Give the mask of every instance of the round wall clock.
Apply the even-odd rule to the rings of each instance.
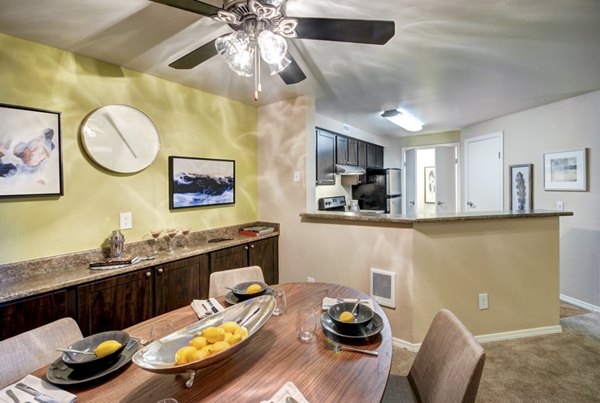
[[[135,108],[125,105],[107,105],[96,110],[86,117],[81,127],[81,138],[84,148],[91,159],[100,166],[117,173],[133,173],[141,171],[150,165],[156,159],[160,146],[159,133],[152,121],[142,112]]]

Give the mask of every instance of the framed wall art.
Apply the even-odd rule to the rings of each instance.
[[[430,204],[435,204],[435,199],[436,185],[435,168],[433,165],[428,167],[424,167],[424,179],[425,185],[424,202]]]
[[[544,190],[555,191],[587,191],[587,168],[586,149],[570,151],[549,153],[544,153]]]
[[[63,195],[63,182],[61,144],[61,131],[60,112],[56,112],[19,106],[0,104],[0,198],[59,196]]]
[[[170,208],[175,209],[234,204],[235,200],[235,160],[230,160],[169,156],[169,192]]]
[[[510,209],[517,211],[525,211],[533,209],[533,164],[523,164],[519,165],[509,165],[510,189]]]

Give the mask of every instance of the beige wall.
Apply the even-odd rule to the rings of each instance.
[[[600,148],[600,112],[600,90],[468,127],[462,131],[462,140],[472,137],[500,131],[504,132],[504,189],[508,189],[508,166],[515,164],[533,163],[534,182],[533,204],[536,209],[555,209],[555,201],[564,201],[565,210],[574,212],[574,216],[561,218],[560,255],[560,293],[581,302],[591,304],[588,308],[600,310],[600,159],[597,155]],[[588,192],[543,191],[543,154],[547,152],[565,151],[584,148],[588,147]],[[508,206],[509,191],[505,191],[504,205]]]
[[[57,49],[0,34],[0,103],[26,106],[62,112],[62,157],[64,173],[64,197],[17,199],[0,199],[0,264],[97,248],[119,224],[119,213],[128,211],[133,213],[133,229],[124,231],[126,241],[139,241],[149,229],[184,226],[197,230],[237,224],[256,220],[257,177],[256,140],[256,108],[147,75]],[[131,175],[118,175],[99,168],[86,157],[79,140],[79,128],[86,115],[98,107],[114,103],[132,105],[147,114],[155,123],[160,133],[161,149],[155,162],[144,171]],[[170,211],[168,205],[168,159],[170,155],[231,159],[236,160],[236,204],[228,206]],[[0,133],[0,151],[9,152],[2,147],[2,138],[8,134]]]

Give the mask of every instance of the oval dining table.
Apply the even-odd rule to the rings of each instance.
[[[383,329],[375,339],[352,346],[379,352],[378,356],[346,351],[334,351],[327,348],[320,322],[322,301],[324,297],[343,298],[370,298],[363,293],[345,286],[325,283],[290,283],[272,286],[285,291],[288,307],[283,315],[273,316],[248,341],[245,346],[227,359],[197,371],[193,385],[189,389],[186,385],[189,375],[166,375],[147,372],[132,363],[110,375],[82,384],[57,386],[76,394],[80,402],[157,402],[162,399],[173,398],[180,402],[256,402],[267,401],[291,380],[308,402],[379,402],[383,396],[391,366],[392,350],[392,341],[389,323],[381,307],[374,302],[375,311],[382,317]],[[170,320],[176,330],[199,320],[191,307],[187,306],[142,322],[124,330],[134,337],[147,338],[153,324],[163,320]],[[317,316],[317,337],[310,343],[301,343],[296,336],[295,325],[296,313],[302,305],[314,309]],[[36,371],[34,375],[44,378],[47,367]],[[219,301],[225,306],[224,297],[219,297]]]

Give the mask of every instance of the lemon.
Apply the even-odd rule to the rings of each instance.
[[[237,333],[235,334],[234,334],[227,340],[230,345],[232,346],[238,343],[242,340],[242,335],[238,333]]]
[[[191,346],[184,346],[177,350],[176,354],[175,355],[175,364],[178,365],[186,364],[188,362],[189,358],[188,358],[191,354],[195,354],[196,351],[198,351],[195,347]]]
[[[352,322],[354,321],[354,317],[352,313],[347,311],[345,311],[341,313],[339,317],[339,321],[347,323]]]
[[[119,349],[122,345],[118,341],[114,340],[107,340],[98,345],[94,350],[94,354],[95,353],[97,357],[102,357],[110,354]]]
[[[263,289],[262,288],[259,284],[254,283],[247,287],[247,294],[254,294],[259,292]]]
[[[225,350],[229,348],[230,346],[227,342],[221,341],[219,341],[212,345],[210,352],[211,355]]]
[[[188,362],[191,362],[198,361],[207,357],[210,355],[209,351],[205,349],[201,349],[193,352],[190,352],[187,357],[188,358]]]
[[[226,332],[225,335],[224,340],[222,341],[229,343],[229,341],[233,335],[233,333]]]
[[[219,327],[223,328],[225,331],[226,332],[231,333],[233,334],[238,327],[239,329],[239,325],[235,322],[231,321],[227,321],[220,325]]]
[[[215,343],[219,341],[223,341],[225,336],[225,331],[223,328],[217,327],[211,327],[213,326],[203,329],[202,334],[206,339],[208,343]]]
[[[204,347],[208,344],[207,341],[206,337],[198,336],[199,337],[194,337],[193,339],[189,341],[189,345],[190,345],[198,349],[200,349]]]
[[[239,327],[234,333],[234,335],[238,335],[239,334],[242,340],[248,337],[248,330],[244,327]]]

